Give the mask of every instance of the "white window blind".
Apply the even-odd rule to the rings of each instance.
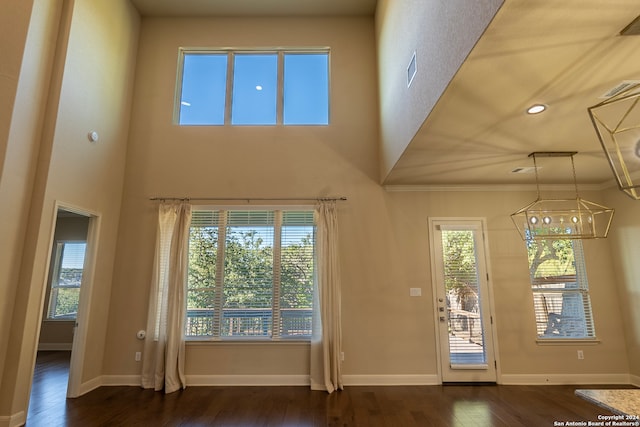
[[[537,335],[539,339],[588,339],[595,338],[595,329],[591,309],[590,299],[583,252],[581,241],[573,239],[555,240],[527,241],[531,282],[533,294],[537,329]]]
[[[193,211],[190,235],[186,337],[234,338],[268,338],[309,337],[311,333],[311,307],[313,283],[314,235],[313,211],[249,210]]]

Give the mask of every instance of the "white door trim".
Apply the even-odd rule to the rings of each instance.
[[[49,247],[52,249],[55,230],[57,223],[58,210],[62,210],[78,214],[89,218],[85,259],[80,290],[78,310],[74,332],[68,380],[67,398],[79,397],[82,393],[82,374],[84,367],[86,344],[88,333],[88,326],[90,315],[90,304],[95,274],[96,258],[101,220],[99,213],[56,200],[54,204],[54,225]]]
[[[437,376],[440,384],[443,382],[443,362],[441,352],[441,347],[444,343],[441,342],[439,327],[440,318],[440,313],[438,310],[438,291],[437,293],[438,281],[437,269],[435,266],[435,256],[436,246],[433,232],[438,223],[460,224],[479,223],[481,231],[485,265],[484,269],[487,275],[487,288],[488,296],[486,300],[490,317],[489,321],[490,325],[487,332],[490,331],[493,350],[493,359],[495,363],[496,383],[501,384],[501,373],[498,347],[498,338],[496,330],[495,313],[494,307],[493,284],[491,266],[486,219],[482,217],[429,217],[428,221],[431,273],[432,294],[433,302],[434,328],[436,343]]]

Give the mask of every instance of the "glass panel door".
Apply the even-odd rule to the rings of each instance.
[[[496,373],[493,352],[490,305],[482,229],[482,222],[475,220],[432,221],[432,236],[434,279],[439,337],[442,378],[443,382],[452,381],[496,381]]]

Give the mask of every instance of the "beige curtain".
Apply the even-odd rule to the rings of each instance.
[[[142,374],[142,388],[154,388],[156,391],[164,389],[167,394],[186,387],[184,372],[184,340],[185,304],[188,256],[187,252],[189,231],[191,216],[191,205],[182,203],[160,203],[155,256],[147,325],[147,336],[145,341]]]
[[[343,389],[341,365],[342,342],[341,325],[341,293],[338,246],[338,230],[336,201],[322,201],[316,208],[316,221],[317,225],[316,240],[316,277],[314,293],[313,328],[311,343],[310,377],[311,381],[311,388],[315,390],[325,390],[331,393],[338,389]]]

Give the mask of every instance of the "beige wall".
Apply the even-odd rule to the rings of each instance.
[[[378,56],[377,66],[379,71],[381,154],[380,170],[383,181],[429,114],[455,74],[502,4],[503,0],[472,1],[458,0],[444,2],[439,0],[379,0],[376,13],[376,33]],[[407,86],[407,69],[414,51],[416,54],[417,73],[410,87]]]
[[[22,332],[13,325],[22,264],[30,262],[22,255],[28,251],[25,244],[30,205],[36,172],[36,163],[39,152],[46,100],[48,95],[61,2],[38,0],[34,1],[4,1],[0,3],[3,12],[0,18],[0,47],[2,54],[0,74],[0,204],[3,208],[0,224],[0,238],[3,243],[0,247],[0,416],[9,412],[12,389],[15,380],[16,356],[9,351],[14,349],[16,336]]]
[[[630,374],[634,376],[635,385],[640,385],[640,309],[640,265],[638,261],[640,257],[640,201],[633,200],[614,187],[607,191],[606,202],[616,208],[614,220],[614,227],[609,238],[612,249],[612,253],[616,275],[610,279],[610,290],[617,289],[620,300],[620,310],[623,317],[630,369]]]
[[[142,343],[135,338],[136,331],[146,327],[147,306],[157,215],[157,204],[148,200],[150,196],[235,197],[311,197],[344,195],[351,198],[340,210],[351,215],[363,215],[368,205],[359,200],[368,192],[380,193],[377,183],[377,102],[373,21],[369,18],[335,18],[295,19],[144,19],[142,29],[122,214],[113,289],[105,370],[107,374],[140,374],[140,365],[134,361],[134,352],[142,350]],[[311,126],[181,127],[171,124],[179,46],[239,47],[272,46],[312,47],[329,46],[331,50],[331,126]],[[209,349],[189,347],[187,355],[187,374],[229,370],[228,360],[233,359],[237,371],[257,368],[241,354],[247,350],[209,344]],[[287,348],[285,357],[269,357],[270,362],[258,368],[266,372],[295,375],[308,371],[308,347]],[[346,272],[360,269],[359,261],[350,266],[351,259],[345,258],[343,265]]]
[[[29,156],[22,157],[19,149],[16,153],[17,140],[11,136],[13,109],[25,101],[22,95],[16,100],[32,7],[33,1],[1,0],[0,7],[10,13],[0,14],[0,76],[0,203],[5,207],[0,224],[0,240],[5,242],[0,248],[0,367],[4,365],[12,313],[12,303],[15,293],[15,288],[22,251],[22,246],[25,224],[24,220],[28,195],[29,177],[14,177],[15,171],[10,171],[10,167],[15,164],[27,173],[31,172],[29,165]],[[2,384],[3,370],[0,368],[0,386]],[[24,145],[32,146],[33,142],[27,140]]]
[[[24,221],[19,220],[24,214],[24,204],[11,202],[25,197],[25,192],[16,191],[7,184],[9,180],[5,175],[5,161],[8,148],[16,144],[9,139],[14,106],[32,7],[32,1],[1,0],[0,9],[9,12],[0,14],[0,55],[3,59],[0,63],[0,203],[7,207],[0,223],[0,239],[5,243],[0,248],[0,367],[4,365],[12,312],[12,304],[22,249],[22,235],[24,231]],[[17,162],[24,166],[26,160],[10,159],[10,163]],[[2,383],[3,369],[0,368],[0,387]]]
[[[371,354],[384,354],[384,342],[389,339],[397,341],[397,352],[414,360],[401,359],[393,365],[395,370],[402,366],[422,366],[423,372],[436,372],[434,350],[432,292],[427,217],[483,217],[487,220],[490,269],[490,283],[493,295],[497,343],[498,366],[504,383],[541,382],[562,382],[585,381],[589,378],[600,381],[610,378],[624,379],[628,369],[628,364],[620,314],[618,308],[618,295],[610,292],[609,283],[613,271],[607,240],[585,241],[584,246],[597,335],[602,341],[596,345],[581,344],[537,345],[532,294],[530,288],[526,249],[508,215],[536,198],[533,192],[480,191],[469,193],[452,191],[448,192],[392,192],[387,195],[389,237],[394,243],[386,257],[392,260],[393,281],[386,293],[386,302],[397,309],[396,316],[405,317],[415,325],[406,338],[393,338],[392,333],[400,328],[400,324],[374,325],[388,331]],[[422,354],[408,352],[417,342],[429,349],[429,358],[420,359]],[[422,301],[408,299],[409,287],[423,287]],[[361,324],[363,328],[375,328],[366,312],[362,314]],[[577,361],[577,348],[584,351],[585,360]],[[598,194],[585,193],[584,197],[598,201]],[[372,358],[368,364],[382,363]],[[382,310],[384,306],[381,300],[377,309]],[[380,368],[371,366],[371,370]]]
[[[42,47],[33,55],[54,52],[53,68],[45,78],[51,82],[44,117],[27,230],[24,240],[23,260],[16,293],[0,401],[0,414],[10,413],[16,418],[26,408],[39,330],[53,227],[56,201],[96,214],[99,231],[97,237],[96,260],[87,326],[80,326],[88,329],[84,367],[80,375],[84,382],[97,377],[102,373],[102,360],[115,245],[119,217],[139,21],[138,14],[127,0],[83,0],[52,2],[43,0],[36,2],[43,14],[42,21],[46,23],[56,10],[62,10],[59,28],[52,26],[52,31],[45,33],[38,26],[29,33],[40,36],[39,44],[58,39],[55,47]],[[101,135],[100,142],[92,145],[87,138],[87,132],[97,130]],[[35,103],[36,109],[43,105]]]
[[[352,381],[382,381],[386,378],[433,379],[437,371],[430,265],[428,217],[483,217],[487,218],[500,369],[505,381],[576,381],[580,378],[625,378],[628,365],[617,295],[602,286],[613,273],[607,240],[584,243],[594,300],[593,309],[600,343],[593,345],[541,345],[537,343],[525,248],[508,215],[532,200],[536,194],[494,191],[464,192],[387,192],[377,184],[376,63],[373,22],[363,18],[335,19],[144,19],[142,32],[120,228],[105,359],[105,375],[137,375],[141,370],[133,355],[143,347],[134,332],[144,329],[155,235],[156,205],[149,196],[233,197],[312,197],[322,195],[343,195],[349,199],[339,205],[343,299],[344,374]],[[297,46],[331,46],[331,124],[327,127],[181,127],[171,124],[178,49],[182,46]],[[187,345],[187,374],[194,376],[223,375],[303,375],[308,372],[308,348],[304,345],[208,343]],[[422,287],[423,297],[415,298],[408,296],[410,287]],[[578,362],[576,349],[584,350],[585,360]]]
[[[95,275],[92,286],[89,322],[84,371],[82,377],[86,381],[102,374],[102,367],[113,261],[115,250],[123,182],[132,93],[138,41],[139,16],[127,0],[75,1],[64,79],[61,88],[61,99],[47,188],[46,203],[58,200],[91,212],[101,219],[97,245]],[[86,136],[91,131],[97,131],[100,137],[97,143],[91,143]]]

